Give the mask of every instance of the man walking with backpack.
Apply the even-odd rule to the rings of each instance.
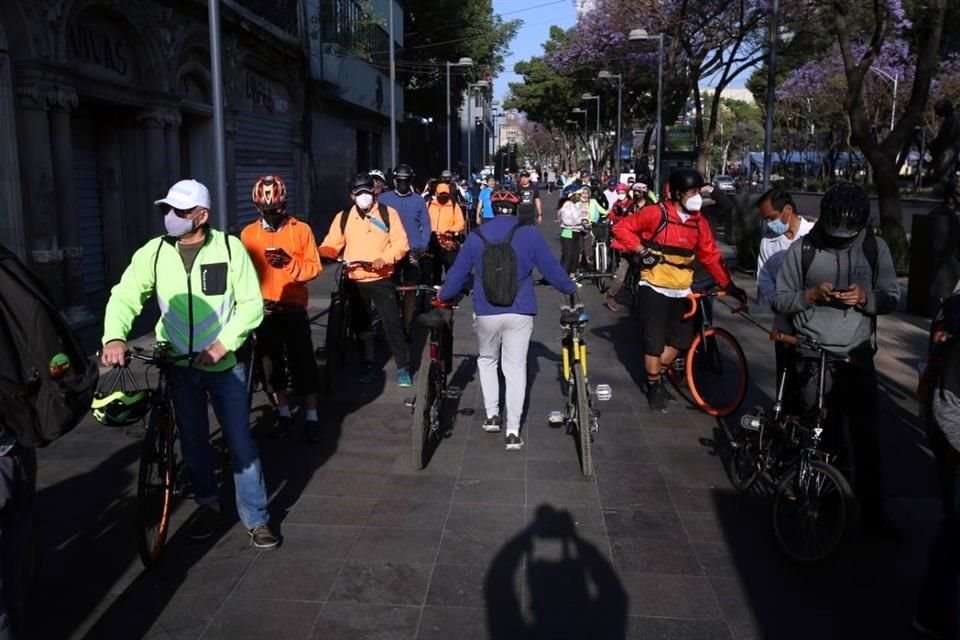
[[[851,183],[840,183],[829,188],[821,200],[819,220],[811,231],[788,249],[777,277],[777,287],[772,306],[775,312],[789,317],[796,334],[815,341],[831,352],[852,358],[851,362],[830,364],[827,399],[830,421],[826,434],[839,444],[843,415],[848,418],[855,451],[855,490],[862,506],[865,524],[874,528],[886,526],[882,508],[881,471],[877,416],[877,378],[873,360],[876,317],[895,310],[900,299],[895,270],[887,245],[867,228],[870,211],[870,200],[863,188]],[[797,355],[797,371],[806,407],[812,406],[816,394],[818,358],[801,350]]]
[[[574,294],[576,288],[536,228],[520,224],[516,217],[519,198],[508,190],[493,193],[491,201],[496,217],[468,237],[450,271],[438,297],[441,301],[454,299],[464,287],[472,272],[482,285],[473,288],[475,327],[478,339],[478,366],[486,413],[483,428],[488,433],[500,433],[502,424],[498,367],[502,367],[506,385],[506,433],[505,446],[508,451],[522,449],[523,443],[520,434],[520,424],[526,392],[527,354],[537,308],[532,271],[534,266],[550,284],[565,294]]]
[[[257,549],[274,549],[280,541],[268,526],[267,497],[259,454],[250,429],[246,370],[234,354],[263,319],[263,305],[258,275],[241,240],[209,226],[210,196],[207,187],[194,180],[183,180],[172,185],[166,197],[154,203],[164,207],[166,235],[151,240],[136,252],[118,284],[113,288],[106,308],[101,359],[105,366],[125,366],[127,346],[125,341],[146,300],[155,293],[161,314],[156,329],[156,340],[169,343],[174,355],[194,355],[192,359],[170,369],[169,379],[185,462],[192,478],[198,508],[188,523],[187,536],[198,541],[214,536],[225,523],[219,507],[220,496],[215,475],[215,455],[210,443],[208,402],[212,404],[231,456],[238,514]]]

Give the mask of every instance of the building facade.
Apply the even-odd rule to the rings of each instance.
[[[0,237],[40,274],[74,323],[92,322],[137,247],[162,231],[162,214],[153,204],[174,181],[191,176],[214,189],[213,130],[207,2],[199,0],[0,0],[0,140]],[[294,1],[222,0],[221,23],[225,104],[228,203],[214,202],[213,220],[225,207],[230,227],[236,229],[257,216],[249,198],[253,179],[273,172],[286,178],[295,212],[307,196],[300,187],[305,165],[302,130],[304,108],[305,64],[300,3]]]

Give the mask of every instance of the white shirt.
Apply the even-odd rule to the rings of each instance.
[[[762,239],[761,237],[757,267],[758,301],[762,302],[771,303],[777,289],[777,275],[782,265],[787,251],[792,244],[810,231],[815,224],[801,217],[799,227],[793,238],[788,238],[786,234],[774,236],[768,232]],[[787,318],[778,314],[774,317],[774,328],[781,331],[791,330],[791,325]]]
[[[614,190],[607,189],[609,190],[604,191],[604,195],[608,203],[608,209],[613,206],[613,205],[617,200],[617,192]]]

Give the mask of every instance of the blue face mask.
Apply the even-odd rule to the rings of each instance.
[[[778,218],[778,219],[767,221],[766,224],[769,231],[773,234],[778,236],[786,233],[789,229],[789,225],[785,223]]]

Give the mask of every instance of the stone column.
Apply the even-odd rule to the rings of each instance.
[[[74,175],[73,141],[71,123],[71,113],[78,105],[77,93],[70,87],[56,87],[51,95],[50,112],[50,129],[53,171],[56,194],[57,221],[60,247],[63,253],[64,306],[68,321],[80,321],[91,314],[84,306],[82,263],[83,249],[80,237],[80,223],[77,214]]]
[[[55,102],[56,92],[53,86],[38,83],[18,87],[19,105],[19,155],[22,179],[24,220],[26,228],[27,248],[34,269],[47,285],[57,303],[62,305],[64,301],[64,286],[61,266],[62,254],[57,226],[55,183],[51,153],[51,139],[48,113],[51,103]]]
[[[165,140],[167,168],[167,180],[171,184],[185,177],[181,173],[180,130],[182,122],[182,118],[179,112],[173,111],[168,111],[166,119]]]
[[[167,162],[166,158],[167,150],[164,131],[166,116],[165,110],[158,108],[146,110],[138,114],[137,119],[144,133],[144,141],[146,148],[147,193],[145,200],[151,203],[165,196],[171,184],[167,175]],[[149,228],[150,234],[158,234],[162,232],[162,218],[158,216],[151,216],[152,221]]]
[[[0,146],[0,241],[23,260],[27,257],[25,237],[23,232],[24,212],[21,199],[19,162],[17,152],[19,142],[14,113],[15,97],[13,93],[13,86],[10,60],[6,52],[0,52],[0,140],[4,141]]]

